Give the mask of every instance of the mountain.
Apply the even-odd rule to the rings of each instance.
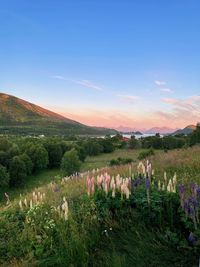
[[[187,135],[192,133],[196,128],[196,126],[194,125],[188,125],[188,126],[182,129],[180,129],[172,133],[172,135],[181,135],[179,134]]]
[[[141,129],[129,127],[124,126],[120,126],[114,129],[118,130],[117,131],[125,133],[130,132],[140,132],[140,133],[144,131],[145,131],[145,129]]]
[[[0,93],[0,134],[9,134],[40,135],[75,135],[73,134],[82,135],[97,135],[114,134],[118,132],[110,129],[95,127],[90,127],[65,117],[58,114],[26,101],[11,95]]]
[[[154,134],[158,133],[163,134],[167,134],[175,132],[175,131],[179,129],[174,129],[167,127],[154,127],[150,129],[145,131],[145,134]]]

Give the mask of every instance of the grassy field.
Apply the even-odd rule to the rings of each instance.
[[[111,159],[117,159],[118,157],[125,158],[131,158],[134,162],[138,161],[138,159],[137,159],[140,152],[145,151],[141,149],[136,150],[122,149],[118,149],[120,150],[116,150],[112,153],[105,154],[101,154],[97,156],[89,157],[87,157],[85,162],[82,167],[82,170],[85,171],[103,167],[108,166]],[[160,151],[156,151],[156,155],[158,153],[162,153]]]
[[[25,188],[11,191],[12,207],[0,207],[0,239],[0,266],[13,266],[17,267],[30,266],[45,266],[102,267],[127,267],[131,266],[136,267],[156,266],[163,267],[196,267],[198,260],[196,253],[185,243],[177,246],[179,238],[178,234],[169,227],[154,228],[151,223],[147,224],[141,219],[141,215],[138,210],[130,208],[127,203],[114,202],[113,205],[120,208],[114,218],[106,211],[111,202],[105,203],[106,199],[100,199],[94,203],[92,199],[87,199],[85,184],[85,179],[71,180],[63,184],[58,181],[59,191],[55,192],[45,185],[52,180],[54,176],[60,174],[59,169],[54,170],[45,171],[29,178]],[[187,183],[195,182],[200,183],[200,146],[186,149],[170,151],[166,153],[162,151],[157,151],[150,159],[155,169],[155,175],[156,179],[163,180],[163,174],[165,170],[170,179],[176,171],[178,183],[186,182]],[[32,196],[32,190],[37,191],[37,186],[40,192],[45,192],[47,197],[45,202],[44,211],[38,215],[38,221],[34,221],[32,226],[26,223],[27,214],[26,208],[23,212],[19,210],[19,193],[23,194],[22,198],[29,200]],[[108,166],[110,160],[120,157],[125,158],[132,158],[134,162],[132,165],[135,172],[137,172],[138,156],[141,150],[117,150],[111,154],[105,154],[93,157],[88,157],[82,167],[82,171]],[[70,217],[68,222],[64,222],[59,220],[57,215],[53,216],[56,226],[56,230],[47,230],[42,224],[44,218],[48,217],[50,207],[57,207],[62,201],[63,195],[67,198],[70,210]],[[128,168],[127,166],[120,166],[107,169],[111,174],[119,172],[122,176]],[[42,244],[37,240],[38,236],[43,238]],[[108,233],[104,234],[104,229],[108,229]],[[145,203],[145,199],[141,203]]]
[[[117,150],[112,153],[105,154],[101,154],[97,156],[89,157],[87,157],[85,161],[82,165],[81,170],[82,172],[99,168],[103,167],[108,166],[111,159],[117,159],[118,157],[125,158],[130,158],[134,160],[132,161],[137,161],[137,158],[139,154],[139,153],[144,150],[135,150],[119,149],[121,150]],[[53,169],[51,170],[47,169],[49,170],[44,170],[34,175],[28,177],[24,186],[24,187],[20,188],[12,189],[9,188],[5,190],[4,188],[4,191],[8,192],[12,200],[15,196],[19,196],[19,193],[24,194],[29,192],[35,188],[40,187],[44,185],[49,183],[50,181],[54,180],[54,177],[58,175],[62,175],[59,169]],[[4,193],[0,191],[1,195]]]

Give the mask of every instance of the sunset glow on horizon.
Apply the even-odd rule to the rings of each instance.
[[[197,0],[186,1],[188,0],[159,1],[155,0],[117,1],[84,1],[79,0],[71,1],[24,1],[9,0],[11,1],[2,1],[0,12],[0,28],[2,36],[0,44],[0,92],[11,94],[59,113],[69,118],[88,125],[115,128],[147,129],[153,127],[183,128],[190,124],[196,124],[200,119],[200,82],[199,67],[200,55],[199,51],[200,43],[200,38],[199,34],[200,22],[199,18],[200,4]]]

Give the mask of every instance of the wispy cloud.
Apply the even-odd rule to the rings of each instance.
[[[55,75],[50,77],[52,77],[52,78],[60,80],[68,80],[64,77],[59,75]]]
[[[51,76],[51,78],[58,79],[58,80],[62,80],[72,82],[79,85],[92,89],[99,91],[103,91],[103,88],[100,86],[89,80],[77,80],[67,79],[66,77],[59,75],[55,75]]]
[[[185,99],[167,98],[163,98],[162,101],[163,102],[168,104],[172,106],[170,113],[165,112],[165,116],[171,116],[171,119],[180,121],[178,122],[185,122],[190,123],[199,121],[200,115],[200,96],[191,96]]]
[[[89,80],[72,80],[72,82],[77,83],[75,84],[81,85],[85,87],[100,91],[103,91],[103,88],[98,85],[97,85],[91,81]]]
[[[135,101],[139,99],[139,96],[127,95],[118,95],[117,96],[121,98],[119,99],[123,99],[121,100],[131,103],[135,103]]]
[[[166,84],[166,82],[164,81],[159,80],[155,80],[154,83],[159,86],[167,85]]]
[[[162,92],[171,93],[174,91],[172,89],[168,88],[160,88],[161,93]]]

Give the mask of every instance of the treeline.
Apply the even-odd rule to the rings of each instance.
[[[100,154],[101,153],[108,153],[113,152],[116,147],[115,143],[112,138],[108,137],[104,139],[77,139],[73,141],[68,141],[61,138],[24,138],[0,137],[0,187],[15,187],[22,186],[28,176],[45,169],[61,168],[63,175],[70,175],[76,172],[80,171],[81,164],[85,161],[86,157]]]
[[[142,148],[147,149],[151,148],[156,149],[169,150],[179,148],[181,148],[189,145],[188,141],[188,137],[184,136],[167,136],[161,137],[160,134],[156,134],[155,136],[151,136],[139,139],[136,139],[135,136],[132,136],[129,142],[129,148],[133,149]]]
[[[155,149],[159,149],[168,150],[181,148],[185,147],[189,147],[200,143],[200,126],[198,123],[196,129],[191,134],[187,135],[182,134],[173,136],[169,135],[161,137],[159,133],[154,136],[145,137],[145,138],[136,139],[135,136],[132,136],[128,144],[129,148],[134,149],[141,148],[148,149],[152,148]]]

